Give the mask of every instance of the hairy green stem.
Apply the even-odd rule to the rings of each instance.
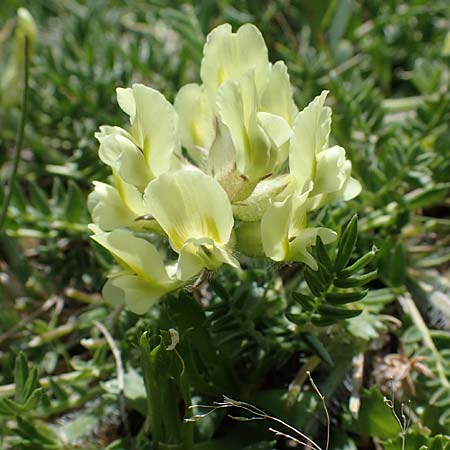
[[[25,37],[24,44],[24,62],[23,85],[23,90],[21,110],[22,110],[21,117],[19,125],[13,157],[13,162],[11,174],[4,199],[0,216],[0,230],[2,230],[5,222],[8,208],[12,195],[17,176],[18,166],[20,159],[20,155],[23,144],[25,124],[26,124],[28,99],[29,62],[29,53],[28,48],[29,46],[28,37]]]

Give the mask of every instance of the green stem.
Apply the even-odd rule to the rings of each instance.
[[[405,295],[399,297],[399,302],[406,313],[409,314],[414,324],[419,331],[422,337],[423,344],[432,352],[435,365],[441,385],[449,389],[450,389],[450,383],[448,379],[442,362],[442,358],[432,339],[430,332],[415,303],[409,293],[405,293]]]
[[[27,116],[28,94],[29,66],[29,53],[28,48],[29,46],[28,37],[25,37],[24,44],[24,62],[23,85],[22,108],[22,113],[17,135],[13,158],[12,170],[7,188],[6,194],[4,199],[0,216],[0,230],[2,230],[5,222],[8,208],[12,195],[17,176],[18,166],[20,158],[20,155],[23,144],[24,132]]]

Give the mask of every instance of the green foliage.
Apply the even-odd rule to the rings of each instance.
[[[39,386],[37,374],[37,369],[34,367],[29,370],[27,358],[23,353],[19,353],[15,362],[14,372],[15,394],[14,400],[7,398],[0,399],[0,414],[6,416],[21,416],[34,410],[39,404],[42,398],[43,390]]]
[[[386,405],[382,394],[374,387],[370,390],[364,391],[362,395],[362,406],[357,419],[352,423],[351,428],[362,431],[367,436],[374,436],[383,439],[395,438],[399,433],[399,426],[393,415],[391,414]]]
[[[360,273],[370,261],[374,259],[375,254],[374,250],[362,256],[349,266],[347,266],[355,247],[357,236],[357,217],[353,216],[345,228],[338,242],[336,255],[333,259],[329,256],[325,247],[319,238],[317,245],[317,259],[319,267],[317,272],[305,267],[304,278],[311,294],[309,295],[298,292],[293,292],[293,301],[302,308],[300,313],[288,313],[287,318],[298,325],[309,323],[320,326],[327,326],[346,319],[350,319],[361,314],[362,310],[343,306],[363,300],[368,291],[360,288],[376,278],[377,274],[376,270],[365,273]]]
[[[449,449],[450,409],[449,221],[450,123],[449,56],[443,49],[448,39],[449,7],[447,1],[284,1],[217,1],[53,0],[27,3],[40,29],[30,72],[29,114],[17,181],[0,238],[0,447],[7,449],[101,450],[155,449],[167,443],[200,450],[285,448],[285,439],[273,435],[264,421],[235,422],[220,409],[194,424],[182,421],[200,410],[189,405],[211,405],[226,395],[252,404],[302,430],[324,446],[326,423],[319,398],[307,388],[306,371],[310,370],[328,404],[332,420],[331,448],[352,450],[370,446],[369,440],[378,439],[386,450],[402,448],[402,430],[382,398],[395,396],[397,413],[401,403],[411,400],[411,423],[405,435],[405,449]],[[243,261],[242,272],[224,268],[200,286],[167,298],[143,317],[104,305],[99,293],[112,259],[88,239],[86,198],[93,179],[107,179],[107,170],[98,161],[94,132],[103,124],[127,125],[115,102],[115,88],[142,82],[161,90],[171,101],[180,84],[196,82],[203,42],[211,27],[226,21],[235,27],[248,21],[257,24],[269,45],[270,60],[285,59],[300,109],[324,88],[330,91],[328,102],[333,108],[332,143],[343,146],[363,187],[358,199],[320,211],[310,224],[340,230],[338,244],[325,247],[319,240],[313,252],[320,266],[316,272],[299,265],[265,265],[256,259]],[[18,104],[0,110],[0,204],[4,201],[5,184],[10,175],[12,152],[21,112]],[[21,1],[3,0],[0,12],[0,67],[11,50],[13,18]],[[408,374],[415,391],[410,391],[404,379],[382,392],[374,387],[374,372],[390,374],[389,355],[399,364],[393,375]],[[124,388],[120,387],[115,358],[94,321],[101,321],[111,334],[123,361]],[[359,380],[357,361],[362,355],[364,372]],[[126,418],[119,411],[123,396]]]

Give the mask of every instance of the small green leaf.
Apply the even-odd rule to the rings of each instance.
[[[338,250],[335,262],[335,268],[336,272],[341,271],[345,267],[349,260],[353,251],[357,239],[358,231],[358,219],[356,215],[354,215],[347,225],[340,238],[338,246]]]
[[[27,206],[28,202],[21,186],[19,183],[15,183],[15,186],[13,192],[11,201],[11,205],[15,207],[20,213],[25,214],[26,214]]]
[[[54,203],[54,206],[62,206],[63,203],[65,199],[65,195],[66,193],[62,182],[60,178],[59,177],[55,177],[53,182],[52,189],[52,199]]]
[[[27,401],[34,391],[36,389],[39,387],[38,378],[37,368],[36,367],[32,367],[29,371],[23,390],[23,401]]]
[[[111,442],[107,447],[106,446],[104,450],[128,450],[129,448],[127,441],[127,439],[121,439]]]
[[[309,322],[310,320],[309,316],[306,314],[301,314],[303,313],[298,314],[294,313],[286,313],[286,318],[297,325],[303,325]]]
[[[352,265],[345,268],[341,271],[339,273],[339,278],[349,277],[358,271],[363,268],[370,262],[374,259],[376,253],[374,249],[364,255],[355,262]]]
[[[446,407],[450,405],[450,391],[447,386],[442,386],[438,389],[437,389],[431,397],[429,401],[430,404],[439,407]]]
[[[61,446],[56,437],[54,432],[48,427],[43,424],[35,425],[31,423],[31,421],[24,419],[19,416],[17,419],[18,427],[18,433],[22,439],[37,444],[34,448],[49,450],[60,450]]]
[[[78,186],[72,181],[70,181],[68,190],[66,196],[66,200],[64,206],[64,216],[67,221],[75,223],[83,223],[87,222],[88,217],[85,200]]]
[[[406,277],[406,254],[402,244],[399,240],[395,246],[393,252],[390,265],[391,271],[390,270],[391,286],[396,287],[404,285]]]
[[[331,318],[327,316],[323,316],[319,314],[313,314],[310,320],[312,324],[320,327],[321,326],[328,326],[332,325],[336,323],[336,319],[335,318]]]
[[[325,277],[330,281],[333,274],[333,264],[325,247],[320,237],[318,237],[316,243],[317,261],[320,267],[324,272]]]
[[[357,420],[353,423],[351,428],[355,431],[366,436],[377,437],[384,439],[395,438],[400,432],[399,426],[388,407],[385,403],[382,395],[376,387],[369,390],[364,390],[361,396],[361,408]]]
[[[351,292],[327,293],[324,300],[333,305],[341,305],[355,302],[360,300],[364,298],[367,294],[369,290],[359,290]]]
[[[432,438],[431,442],[428,442],[429,450],[449,450],[450,448],[450,437],[448,436],[441,435],[437,435]]]
[[[337,320],[349,319],[357,316],[361,314],[363,310],[358,310],[352,309],[342,308],[330,305],[323,304],[318,307],[318,311],[322,316],[327,317],[333,318]]]
[[[69,397],[65,390],[57,383],[51,378],[49,378],[49,386],[51,389],[56,399],[61,402],[65,402],[67,401]]]
[[[32,391],[32,392],[23,406],[23,412],[31,411],[32,410],[36,409],[40,402],[42,398],[44,392],[42,388],[38,388]]]
[[[9,416],[13,416],[18,415],[22,412],[18,406],[18,404],[12,400],[8,398],[2,398],[4,399],[0,399],[0,415]]]
[[[33,181],[30,184],[30,198],[32,207],[41,215],[46,216],[50,216],[51,211],[48,198],[44,191],[39,187],[37,183]]]
[[[15,393],[15,398],[16,402],[20,403],[24,403],[26,401],[25,386],[27,381],[28,375],[28,362],[26,357],[24,353],[20,352],[16,358],[15,363],[14,371]]]
[[[324,287],[323,283],[318,274],[318,273],[308,268],[305,268],[304,275],[305,280],[307,284],[313,295],[317,296],[315,297],[320,297],[324,289]]]
[[[377,270],[358,276],[347,278],[334,280],[334,284],[336,287],[345,288],[359,287],[364,285],[377,278],[378,272]]]
[[[316,303],[314,299],[311,297],[297,292],[293,292],[292,295],[293,300],[297,303],[301,305],[303,309],[307,311],[311,311],[316,307]]]
[[[331,356],[322,343],[314,334],[310,333],[302,333],[301,336],[309,347],[328,365],[333,368],[334,362]]]
[[[439,423],[442,427],[447,428],[445,427],[450,427],[450,408],[446,408],[446,409],[443,414],[440,415],[439,419]]]

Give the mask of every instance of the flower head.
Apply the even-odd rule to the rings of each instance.
[[[295,104],[286,65],[281,61],[271,65],[262,35],[254,25],[246,24],[233,33],[229,24],[215,28],[207,37],[200,73],[202,84],[188,84],[179,90],[173,106],[158,91],[139,84],[117,91],[118,103],[130,120],[129,131],[116,127],[101,127],[96,136],[100,143],[99,158],[112,169],[112,184],[96,182],[87,202],[95,224],[93,239],[108,250],[117,261],[121,271],[111,273],[103,290],[105,298],[114,303],[122,303],[135,312],[142,313],[167,293],[189,283],[204,270],[213,271],[225,264],[238,268],[240,263],[232,253],[237,242],[239,252],[252,256],[265,256],[276,261],[296,261],[317,270],[318,265],[311,252],[319,237],[326,245],[337,237],[331,229],[310,225],[309,212],[332,202],[351,199],[359,193],[361,185],[350,175],[351,165],[342,147],[330,145],[331,109],[325,105],[327,91],[316,97],[301,113]],[[170,245],[172,251],[160,253],[155,245],[156,234]]]

